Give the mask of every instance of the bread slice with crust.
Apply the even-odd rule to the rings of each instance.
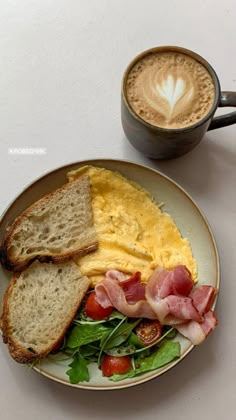
[[[94,229],[90,187],[90,181],[88,175],[84,175],[73,182],[68,183],[42,198],[29,207],[19,216],[16,219],[8,231],[0,249],[0,261],[6,269],[13,271],[19,271],[24,269],[33,261],[37,259],[42,262],[62,262],[74,256],[82,255],[96,249],[98,245],[95,228]]]
[[[3,340],[8,346],[11,355],[18,363],[29,363],[35,360],[43,358],[60,343],[77,312],[81,302],[90,285],[90,280],[81,274],[78,267],[73,261],[60,264],[44,263],[35,262],[22,273],[16,273],[10,282],[3,299],[3,308],[1,320],[1,324]]]

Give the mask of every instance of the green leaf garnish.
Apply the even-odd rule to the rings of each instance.
[[[73,362],[69,365],[70,369],[66,373],[69,377],[70,383],[75,384],[79,382],[88,382],[89,380],[89,374],[86,360],[78,353],[76,353],[73,358]]]

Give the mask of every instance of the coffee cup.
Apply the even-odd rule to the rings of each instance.
[[[221,91],[219,80],[215,71],[206,60],[194,52],[177,46],[163,46],[150,49],[139,54],[128,66],[124,74],[122,82],[121,115],[123,130],[128,140],[135,148],[151,158],[158,159],[169,159],[178,157],[190,151],[200,142],[207,131],[230,125],[236,123],[236,111],[216,117],[214,115],[218,107],[236,107],[236,92]]]

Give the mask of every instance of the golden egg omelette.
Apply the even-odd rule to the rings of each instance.
[[[82,273],[90,278],[93,286],[97,284],[108,270],[117,270],[131,275],[137,271],[141,272],[142,281],[146,282],[156,267],[160,266],[170,270],[181,264],[185,265],[190,271],[194,280],[197,280],[197,265],[192,253],[191,247],[188,239],[182,237],[180,232],[174,221],[169,214],[163,212],[148,192],[116,172],[103,168],[91,166],[83,166],[77,170],[71,171],[67,175],[70,182],[83,174],[89,175],[91,186],[92,206],[95,226],[97,233],[99,245],[96,251],[79,258],[76,261]]]

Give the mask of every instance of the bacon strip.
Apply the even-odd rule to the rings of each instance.
[[[189,339],[192,343],[192,344],[197,345],[201,344],[204,340],[217,325],[218,321],[213,311],[209,311],[204,315],[204,319],[202,323],[199,323],[195,321],[192,321],[185,323],[176,326],[176,329],[184,336]]]
[[[156,283],[156,292],[160,298],[164,298],[170,295],[175,295],[188,296],[192,289],[194,284],[189,271],[185,266],[179,265],[172,271],[168,271],[162,268],[157,268],[153,273],[149,281],[152,280]]]
[[[124,273],[117,270],[110,270],[106,272],[105,277],[112,280],[116,280],[121,282],[122,281],[126,280],[129,276]]]
[[[142,317],[152,319],[156,319],[156,316],[152,309],[146,300],[144,299],[139,300],[134,303],[128,303],[126,298],[125,291],[121,286],[121,282],[116,278],[112,278],[106,277],[103,281],[95,286],[95,291],[97,299],[100,305],[104,307],[113,306],[119,311],[125,315],[129,317]],[[127,282],[126,283],[126,287],[128,287]]]
[[[145,288],[144,284],[141,283],[141,274],[140,272],[136,272],[132,277],[119,283],[120,286],[124,291],[126,299],[129,304],[133,304],[141,300],[145,300]]]
[[[209,310],[217,291],[214,287],[205,285],[194,288],[190,273],[182,265],[171,272],[160,268],[155,270],[148,282],[146,289],[146,296],[147,300],[162,324],[175,326],[177,330],[190,340],[194,344],[200,344],[206,337],[217,325],[217,320],[213,312]],[[165,311],[162,310],[165,306]]]
[[[159,321],[164,325],[175,325],[187,320],[194,320],[199,322],[203,319],[193,304],[192,298],[186,297],[192,289],[193,283],[189,271],[183,266],[178,266],[174,271],[170,272],[164,269],[157,268],[148,281],[146,288],[146,298],[149,304],[155,313]]]
[[[212,305],[213,300],[217,292],[216,288],[206,285],[196,287],[190,294],[191,299],[192,298],[195,308],[197,309],[200,314],[204,314],[209,311]]]
[[[139,317],[159,320],[161,324],[166,325],[175,326],[178,331],[186,337],[194,344],[200,344],[206,337],[216,326],[218,322],[213,312],[210,308],[217,291],[213,286],[203,286],[193,287],[194,285],[191,274],[185,266],[181,265],[170,271],[160,268],[155,270],[146,285],[141,284],[141,276],[139,272],[128,278],[126,274],[113,270],[107,272],[104,280],[95,287],[97,299],[101,306],[105,307],[112,306],[128,317]]]
[[[214,328],[218,325],[218,321],[213,311],[211,310],[209,310],[204,316],[204,321],[201,325],[203,329],[206,336],[208,336],[210,332],[214,330]]]
[[[180,333],[187,338],[195,345],[199,345],[206,337],[206,336],[201,326],[201,324],[195,321],[191,321],[175,326],[179,333]]]

